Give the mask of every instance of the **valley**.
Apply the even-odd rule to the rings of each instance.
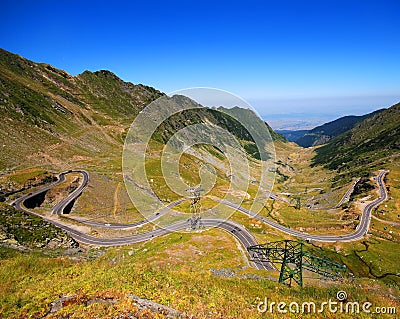
[[[70,217],[78,216],[82,219],[104,223],[102,228],[87,226],[78,229],[100,240],[91,243],[94,247],[83,248],[84,252],[75,253],[79,260],[87,255],[101,253],[102,257],[98,257],[89,262],[75,261],[67,266],[68,258],[59,265],[76,274],[70,279],[62,268],[54,268],[61,294],[68,295],[74,292],[73,277],[90,285],[80,293],[83,298],[101,298],[105,294],[126,302],[124,294],[134,291],[138,295],[182,310],[193,309],[200,306],[198,302],[184,296],[189,292],[198,291],[205,310],[215,303],[216,314],[238,317],[245,316],[251,319],[255,312],[242,307],[248,302],[235,304],[220,295],[216,304],[214,288],[229,292],[236,284],[246,288],[245,300],[251,303],[263,291],[275,290],[276,298],[282,298],[286,289],[290,289],[291,296],[302,295],[301,289],[281,287],[274,289],[279,272],[254,269],[246,255],[242,240],[236,244],[230,232],[225,233],[217,228],[166,235],[143,242],[115,248],[100,248],[102,238],[112,241],[113,237],[130,237],[133,229],[119,230],[109,230],[107,225],[136,222],[139,218],[128,218],[126,211],[133,211],[120,195],[115,203],[115,190],[122,192],[123,186],[118,186],[118,181],[109,179],[107,183],[114,186],[108,195],[109,206],[106,213],[96,218],[96,209],[85,207],[86,192],[92,187],[104,187],[89,179],[89,185],[78,198],[70,214],[50,217],[64,224],[71,224]],[[291,145],[280,154],[277,146],[277,157],[284,163],[291,160],[291,168],[282,172],[290,178],[274,184],[274,192],[281,198],[286,198],[290,204],[270,198],[260,216],[295,230],[324,235],[334,234],[340,237],[354,231],[354,226],[358,224],[362,210],[358,208],[368,195],[368,202],[378,197],[376,186],[361,197],[353,196],[350,202],[339,208],[333,208],[349,190],[349,185],[332,189],[327,181],[331,173],[323,168],[318,174],[310,174],[314,168],[307,166],[304,159],[311,158],[310,150]],[[372,287],[379,285],[390,294],[399,288],[387,288],[383,282],[396,282],[396,246],[400,239],[399,228],[373,219],[367,237],[358,243],[348,243],[337,240],[332,243],[312,242],[313,249],[322,250],[333,259],[342,261],[356,277],[362,276],[357,280],[371,295]],[[277,229],[272,228],[257,218],[250,218],[244,214],[236,212],[232,216],[232,221],[244,226],[258,242],[274,241],[294,238]],[[303,202],[311,202],[325,197],[327,211],[302,207],[297,211],[291,196],[282,195],[281,189],[285,193],[300,194]],[[316,299],[334,286],[327,281],[323,283],[310,277],[306,282]],[[89,309],[79,301],[65,307],[64,311],[78,313]],[[119,310],[118,306],[104,307],[99,304],[92,309],[97,315]],[[400,171],[393,165],[385,179],[392,189],[397,180],[390,177]],[[84,274],[94,267],[108,274],[107,285],[100,273],[91,274],[91,279]],[[209,269],[227,269],[227,278],[209,275]],[[353,280],[340,283],[342,288],[355,294],[360,294],[353,287]],[[163,295],[156,296],[151,291],[163,285],[171,286]],[[123,284],[118,278],[124,273],[129,273],[134,277]],[[203,209],[213,205],[209,198],[201,198]],[[11,253],[13,257],[6,264],[25,257],[19,253]],[[207,296],[199,287],[198,276],[202,277],[201,286],[212,293]],[[107,270],[110,262],[118,272],[113,275]],[[390,207],[396,202],[390,194],[386,205]],[[343,209],[359,211],[344,219],[347,213]],[[181,302],[177,303],[169,296],[179,294]],[[139,233],[154,232],[151,227],[141,229]],[[44,288],[51,300],[56,286],[50,291]],[[42,215],[47,211],[39,207],[33,209]],[[43,255],[34,258],[44,259],[49,262],[53,259]],[[368,266],[363,263],[364,258],[373,260]],[[64,182],[69,185],[75,181],[75,177]],[[387,215],[393,216],[394,210],[389,208]],[[378,210],[373,211],[373,216],[382,214]],[[194,286],[182,283],[189,279]],[[145,284],[143,278],[154,278]],[[140,289],[143,284],[148,288],[145,292]],[[311,191],[301,191],[306,185]],[[239,268],[231,271],[232,265]],[[113,214],[115,205],[119,209]],[[132,280],[137,281],[136,289]],[[380,295],[373,298],[385,298]]]
[[[9,318],[113,317],[127,311],[146,318],[163,317],[159,311],[139,308],[132,294],[177,310],[180,317],[211,318],[260,318],[256,308],[262,297],[285,301],[318,300],[335,297],[338,290],[344,290],[356,300],[372,300],[377,304],[399,307],[400,267],[397,254],[400,241],[400,169],[398,137],[399,104],[372,115],[322,145],[303,148],[272,131],[268,124],[250,121],[252,126],[261,125],[268,134],[261,136],[268,146],[257,150],[257,141],[234,116],[240,115],[251,119],[251,111],[239,108],[206,108],[183,96],[168,97],[154,88],[125,82],[109,71],[86,72],[74,77],[47,64],[32,62],[1,49],[0,54],[0,106],[4,115],[0,127],[2,142],[0,185],[1,199],[0,275],[3,284],[0,289],[1,314]],[[279,265],[266,261],[257,263],[257,257],[248,253],[247,248],[260,243],[300,239],[314,253],[346,266],[345,276],[339,281],[328,280],[306,272],[304,288],[279,284]],[[169,110],[177,105],[185,108],[158,125],[145,146],[140,135],[130,135],[131,124],[149,104],[163,97]],[[200,193],[196,202],[199,212],[193,213],[193,197],[176,193],[168,183],[184,183],[194,190],[208,187],[209,180],[214,182],[206,194]],[[143,170],[147,183],[142,180],[137,159],[123,162],[124,144],[134,153],[144,154]],[[243,152],[233,153],[214,126],[220,126],[236,139]],[[166,164],[174,161],[177,178],[163,167],[163,155],[169,140],[176,138]],[[206,141],[221,137],[219,144],[199,142],[184,128],[198,125]],[[172,151],[183,143],[178,131],[182,131],[193,141],[177,159]],[[70,301],[53,313],[51,304],[63,297]],[[132,194],[132,189],[143,195],[144,211]],[[158,121],[161,112],[148,119]],[[128,172],[124,170],[127,163],[133,165]],[[230,160],[237,166],[233,174]],[[243,189],[240,181],[249,180]]]

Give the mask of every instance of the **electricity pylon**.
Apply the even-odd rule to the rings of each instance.
[[[296,199],[296,203],[295,208],[296,210],[300,210],[301,206],[301,201],[300,197],[297,197]]]
[[[190,222],[192,230],[194,230],[198,228],[202,228],[203,226],[201,219],[201,213],[200,192],[204,190],[205,189],[199,188],[188,188],[190,189],[185,190],[191,194],[189,195],[190,201],[190,210],[191,216],[188,220],[188,222]]]
[[[256,245],[248,247],[247,249],[252,256],[263,262],[279,263],[282,265],[280,272],[279,282],[291,286],[292,280],[302,287],[303,285],[303,269],[305,269],[318,274],[326,278],[335,279],[342,277],[341,273],[346,271],[346,267],[345,265],[334,262],[326,257],[322,257],[311,254],[303,249],[303,242],[286,240],[268,243],[261,245]]]

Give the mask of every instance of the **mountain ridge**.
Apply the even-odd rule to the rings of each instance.
[[[316,154],[313,160],[313,166],[322,165],[331,170],[336,170],[338,174],[334,180],[338,181],[345,176],[361,176],[370,172],[399,157],[400,143],[400,103],[398,103],[380,112],[376,112],[371,116],[356,124],[352,129],[335,137],[326,144],[321,146],[316,149]]]
[[[47,167],[63,165],[66,156],[80,158],[85,158],[115,152],[115,145],[121,145],[127,127],[140,110],[150,102],[162,95],[160,91],[147,86],[130,84],[125,83],[110,72],[98,71],[97,73],[86,71],[76,76],[71,76],[65,71],[57,69],[46,63],[36,63],[0,48],[0,108],[3,114],[3,120],[0,124],[0,135],[4,141],[2,147],[3,154],[0,160],[0,169],[22,166],[38,165]],[[102,77],[107,77],[107,81],[103,81]]]
[[[307,147],[316,146],[324,144],[328,142],[333,138],[353,128],[356,124],[361,122],[367,118],[373,116],[378,113],[383,111],[385,109],[383,108],[360,116],[352,115],[343,116],[331,121],[318,126],[310,130],[300,130],[296,131],[288,130],[278,130],[278,132],[285,136],[289,141],[294,142],[299,145],[303,147]]]
[[[46,63],[36,63],[0,48],[0,106],[4,119],[0,125],[0,135],[3,141],[3,155],[0,159],[0,170],[16,167],[37,165],[48,168],[69,165],[82,159],[99,158],[109,154],[115,157],[112,161],[117,162],[117,158],[121,158],[122,146],[130,125],[138,113],[151,102],[166,94],[150,86],[125,82],[109,70],[85,71],[77,75],[73,76]],[[219,124],[242,140],[252,142],[248,134],[235,123],[233,119],[223,116],[211,108],[205,107],[198,111],[203,117],[215,124]],[[199,123],[203,120],[193,111],[186,111],[177,116],[174,123],[165,123],[162,128],[166,132],[159,132],[161,143],[183,125]],[[273,132],[269,125],[265,123],[274,139],[284,141],[283,137]],[[244,143],[253,156],[260,156],[249,144]],[[72,161],[64,161],[67,156]]]

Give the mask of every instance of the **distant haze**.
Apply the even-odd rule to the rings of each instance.
[[[266,116],[262,116],[263,120],[267,122],[274,130],[309,130],[315,127],[324,124],[339,117],[332,118],[328,116],[321,115],[305,114],[293,113],[295,114],[273,114]]]
[[[387,108],[400,101],[400,94],[397,96],[372,96],[325,98],[291,99],[249,99],[250,104],[257,110],[262,118],[270,124],[273,129],[278,130],[294,130],[311,129],[317,126],[347,115],[363,115],[383,108]]]

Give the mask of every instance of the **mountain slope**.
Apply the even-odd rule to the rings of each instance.
[[[0,49],[0,108],[2,112],[3,120],[0,124],[0,136],[3,142],[0,160],[0,170],[37,166],[50,169],[75,167],[84,161],[94,166],[100,161],[114,165],[120,165],[122,147],[130,125],[138,113],[148,104],[165,94],[151,87],[124,82],[110,71],[103,70],[95,72],[86,71],[76,76],[72,76],[45,63],[36,63],[4,50]],[[188,125],[207,121],[225,128],[240,139],[254,157],[259,156],[252,146],[252,138],[242,126],[230,116],[209,108],[201,108],[182,112],[173,116],[158,129],[158,140],[163,143],[178,130]],[[277,134],[266,124],[275,140],[284,140]],[[240,112],[249,112],[247,109]]]
[[[309,130],[276,130],[276,132],[280,134],[286,138],[289,142],[294,142],[305,135],[305,134],[309,132]]]
[[[315,146],[327,143],[330,140],[334,137],[339,135],[353,128],[356,124],[361,122],[368,118],[373,116],[383,111],[384,110],[377,110],[377,111],[361,116],[346,116],[324,124],[306,132],[304,135],[296,139],[295,142],[299,145],[305,147]]]
[[[372,168],[380,166],[398,156],[400,152],[400,102],[387,109],[377,113],[360,123],[356,124],[354,128],[338,136],[325,145],[315,150],[317,153],[313,160],[314,165],[321,164],[330,169],[336,170],[340,173],[345,174],[349,173],[355,175],[370,171]]]
[[[43,167],[62,167],[67,157],[77,161],[87,158],[99,157],[117,152],[123,142],[124,130],[140,110],[151,101],[159,97],[162,93],[150,87],[123,82],[109,71],[87,72],[74,77],[63,71],[46,64],[32,62],[19,56],[0,49],[0,107],[2,114],[2,121],[0,125],[0,134],[2,141],[2,155],[0,159],[0,169],[11,168],[19,166],[39,165]]]

